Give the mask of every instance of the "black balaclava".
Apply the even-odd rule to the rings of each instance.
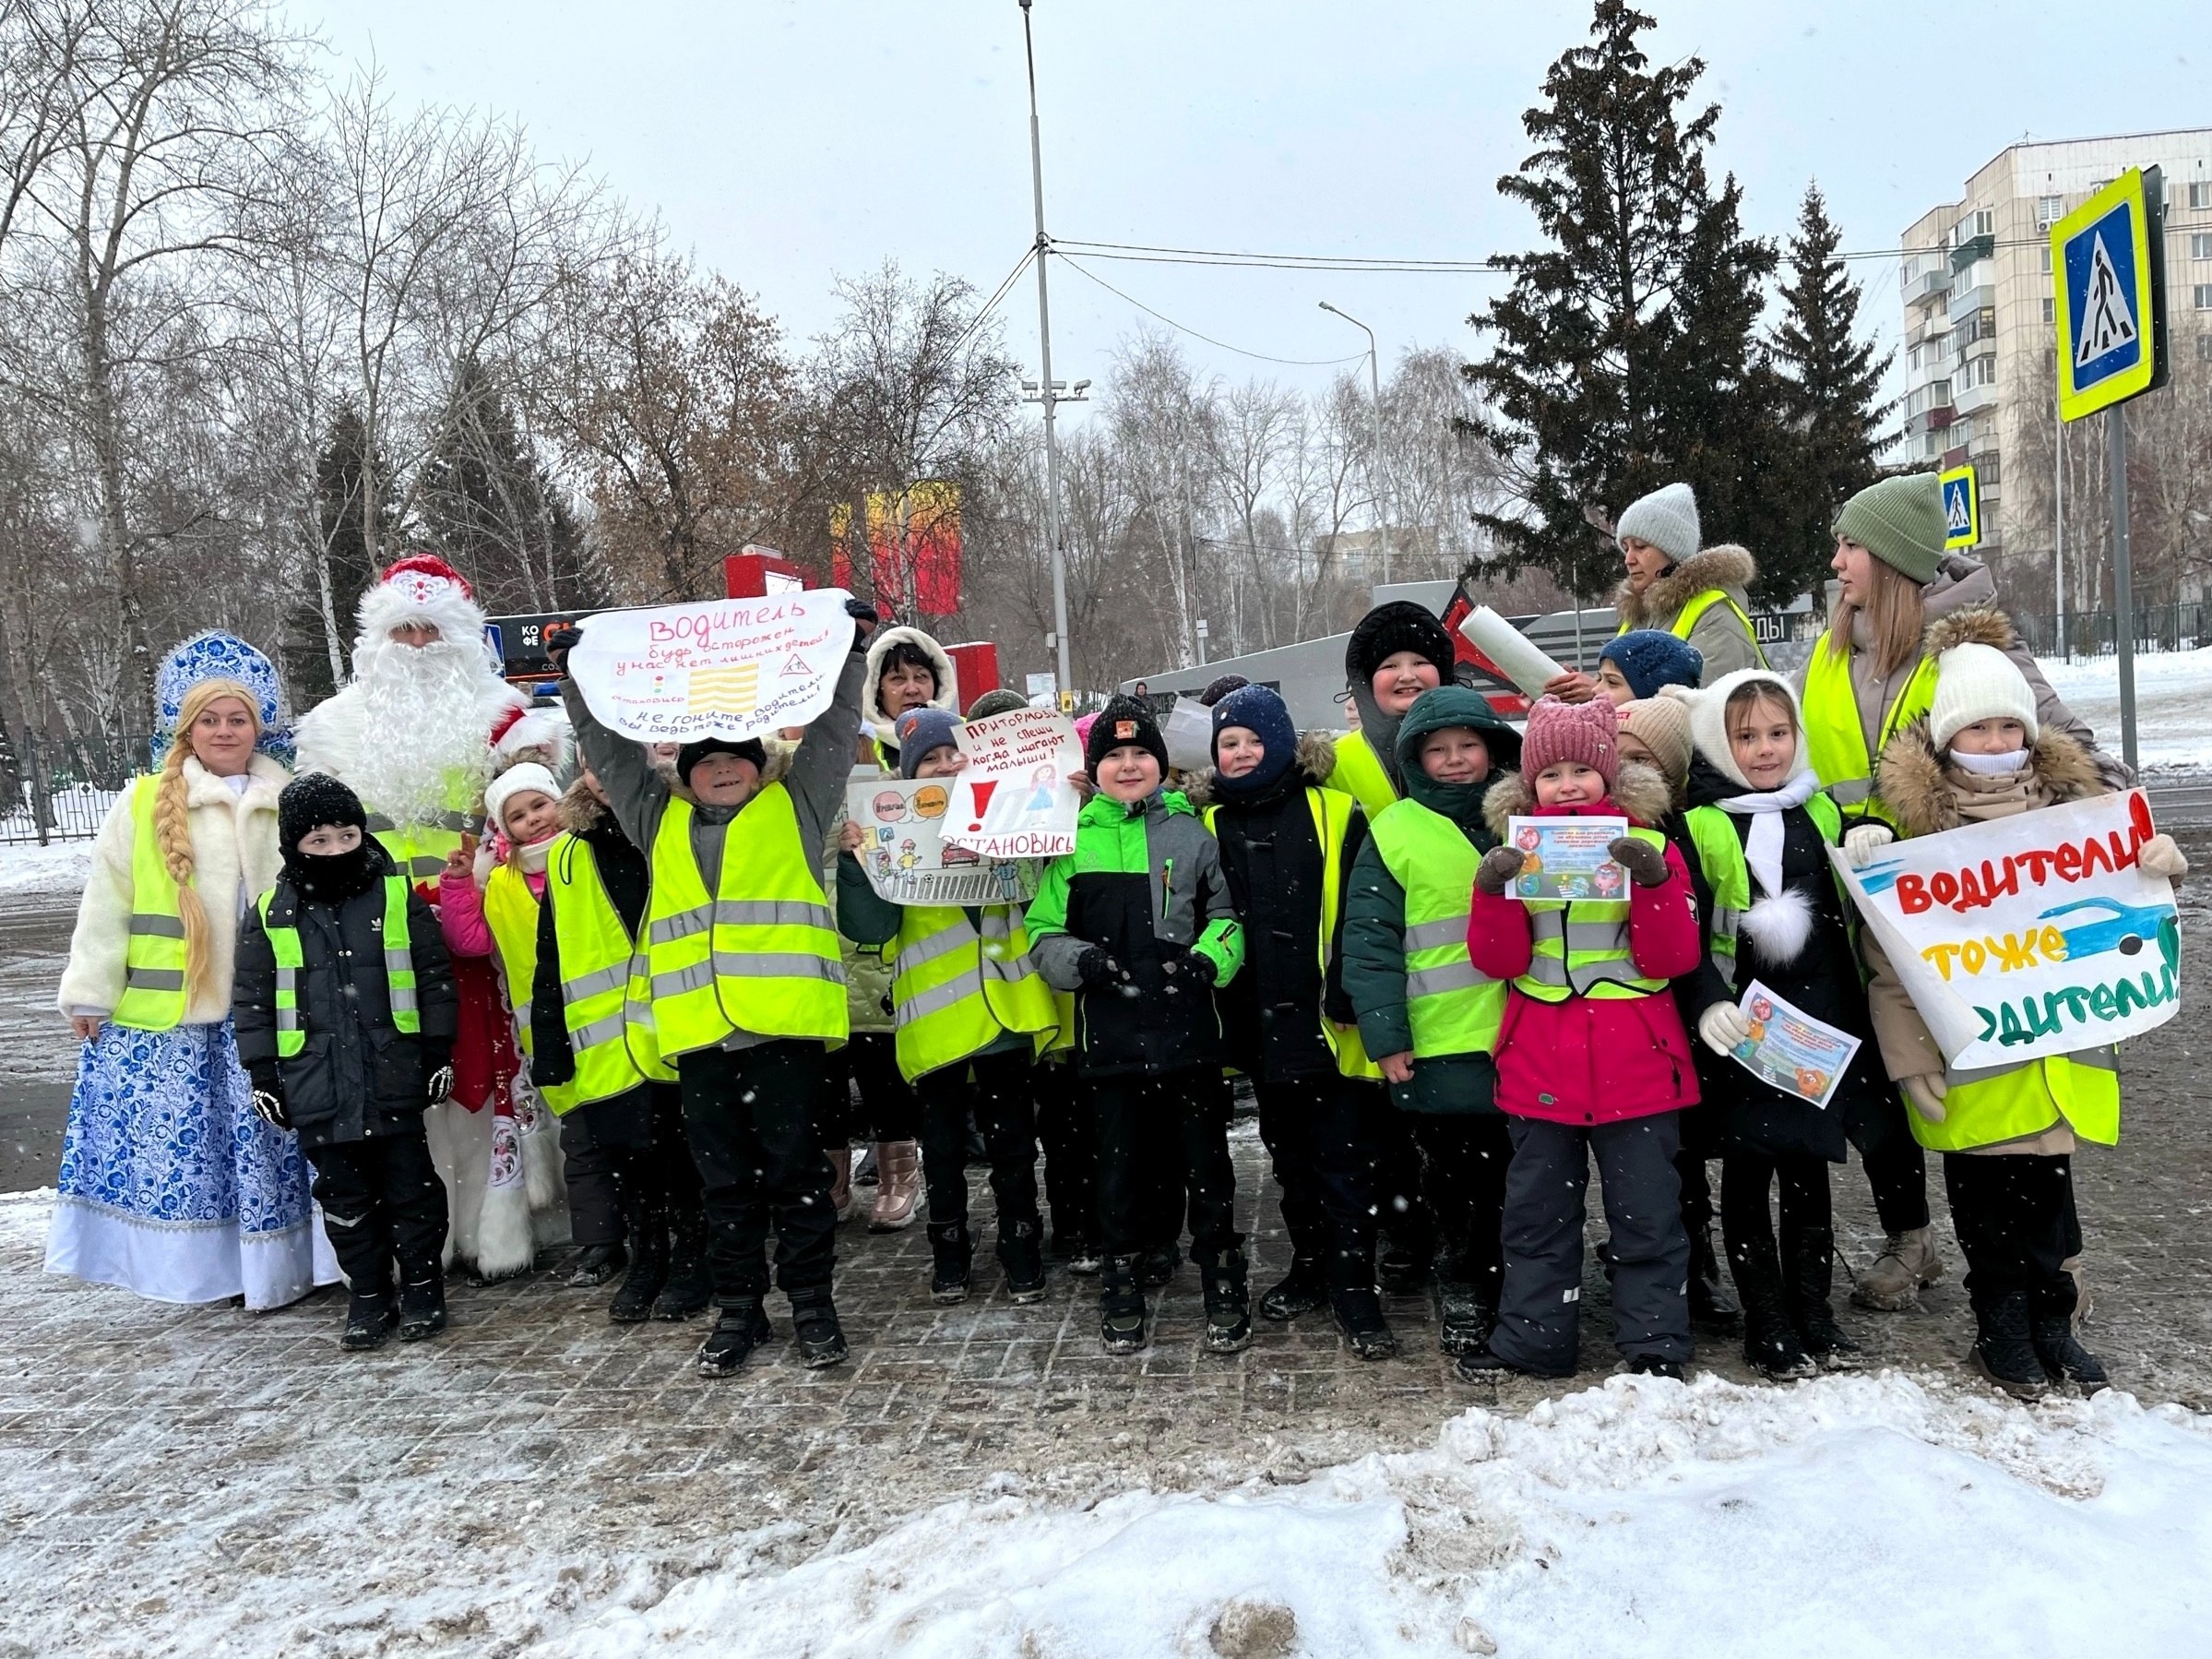
[[[325,773],[307,773],[289,783],[279,798],[279,815],[283,876],[303,898],[333,904],[363,892],[391,867],[383,849],[366,831],[366,817],[358,796],[339,779]],[[327,856],[301,853],[299,842],[319,826],[351,826],[363,831],[360,843],[350,852]]]

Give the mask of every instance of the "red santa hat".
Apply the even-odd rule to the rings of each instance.
[[[566,771],[574,752],[573,728],[564,709],[558,704],[536,700],[510,708],[494,721],[490,735],[495,771],[535,758],[559,771]]]
[[[388,637],[392,630],[414,622],[435,626],[443,639],[458,642],[481,638],[487,619],[468,581],[446,561],[433,555],[417,553],[395,561],[363,594],[358,610],[358,646],[372,645]]]

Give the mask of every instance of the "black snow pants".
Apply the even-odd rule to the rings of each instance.
[[[829,1199],[832,1173],[815,1128],[830,1084],[822,1043],[787,1038],[740,1050],[704,1049],[683,1055],[678,1062],[684,1130],[698,1174],[709,1232],[708,1258],[718,1303],[727,1306],[760,1298],[769,1283],[764,1251],[772,1221],[776,1237],[776,1283],[787,1293],[827,1288],[833,1271],[835,1213]]]
[[[399,1133],[320,1146],[309,1152],[315,1176],[311,1190],[323,1211],[326,1232],[340,1267],[355,1294],[368,1294],[389,1283],[395,1263],[404,1284],[442,1278],[441,1257],[448,1223],[447,1196],[429,1151],[420,1119]]]

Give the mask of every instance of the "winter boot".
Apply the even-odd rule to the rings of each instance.
[[[1709,1225],[1689,1230],[1690,1259],[1688,1299],[1693,1326],[1722,1334],[1731,1334],[1742,1329],[1742,1311],[1728,1291],[1716,1253]]]
[[[1473,1383],[1495,1383],[1513,1377],[1522,1377],[1549,1381],[1565,1380],[1576,1374],[1573,1366],[1554,1371],[1520,1365],[1499,1355],[1486,1343],[1458,1358],[1456,1369],[1460,1381]]]
[[[2081,1345],[2075,1332],[2076,1285],[2074,1276],[2062,1269],[2053,1284],[2030,1297],[2030,1343],[2052,1386],[2074,1390],[2087,1396],[2111,1386],[2109,1377],[2099,1359]]]
[[[1832,1228],[1792,1228],[1784,1234],[1781,1265],[1790,1320],[1806,1353],[1825,1369],[1854,1368],[1863,1350],[1838,1327],[1830,1307],[1834,1271],[1834,1237]]]
[[[1387,1243],[1377,1259],[1377,1277],[1381,1290],[1387,1295],[1407,1295],[1419,1291],[1430,1282],[1434,1253],[1433,1235],[1424,1227],[1409,1226],[1403,1233],[1386,1234]]]
[[[1146,1288],[1158,1288],[1169,1283],[1183,1259],[1179,1245],[1172,1241],[1146,1249],[1138,1259],[1137,1274],[1140,1283]]]
[[[1935,1250],[1932,1225],[1887,1235],[1884,1248],[1864,1276],[1858,1277],[1849,1299],[1854,1305],[1875,1311],[1898,1311],[1919,1307],[1919,1292],[1939,1282],[1944,1268]]]
[[[878,1143],[876,1148],[877,1192],[869,1218],[869,1231],[879,1233],[903,1230],[914,1221],[922,1190],[917,1143],[911,1140]]]
[[[629,1258],[625,1245],[620,1240],[584,1247],[571,1269],[566,1283],[573,1288],[592,1288],[608,1282],[627,1266]]]
[[[1143,1289],[1137,1275],[1137,1258],[1131,1256],[1110,1256],[1103,1258],[1100,1277],[1100,1336],[1105,1352],[1116,1355],[1134,1354],[1145,1347],[1147,1310]]]
[[[1070,1273],[1082,1277],[1095,1277],[1101,1271],[1102,1253],[1097,1239],[1088,1233],[1064,1235],[1054,1229],[1054,1252],[1064,1259]]]
[[[830,1286],[824,1285],[790,1294],[794,1331],[802,1362],[808,1369],[820,1369],[844,1362],[849,1356],[848,1344],[833,1304]]]
[[[1329,1291],[1329,1302],[1336,1322],[1357,1357],[1366,1362],[1397,1356],[1400,1344],[1384,1317],[1379,1295],[1372,1285],[1338,1285]]]
[[[1496,1305],[1485,1301],[1474,1283],[1440,1271],[1433,1288],[1433,1303],[1438,1325],[1438,1343],[1442,1353],[1457,1355],[1469,1354],[1482,1347],[1497,1319]]]
[[[676,1212],[670,1220],[668,1270],[664,1280],[651,1305],[652,1319],[672,1322],[686,1320],[704,1311],[713,1300],[712,1278],[708,1258],[708,1226],[703,1211],[692,1210]]]
[[[1275,1322],[1288,1321],[1318,1307],[1331,1297],[1320,1258],[1295,1254],[1286,1276],[1263,1294],[1257,1305],[1260,1317]]]
[[[2028,1294],[2016,1290],[1995,1299],[1975,1304],[1978,1335],[1969,1357],[1976,1370],[2001,1390],[2017,1399],[2031,1401],[2044,1396],[2051,1381],[2033,1342]]]
[[[837,1220],[841,1222],[850,1218],[854,1206],[852,1188],[852,1153],[850,1145],[827,1150],[827,1154],[834,1174],[830,1199]]]
[[[444,1295],[443,1276],[434,1260],[425,1276],[405,1283],[401,1290],[398,1333],[400,1342],[410,1343],[424,1340],[446,1329],[447,1316]]]
[[[1005,1274],[1008,1298],[1017,1305],[1029,1304],[1043,1299],[1048,1290],[1043,1255],[1041,1221],[1032,1219],[1000,1223],[996,1250]]]
[[[969,1294],[973,1242],[965,1222],[946,1223],[929,1223],[927,1233],[933,1255],[934,1268],[930,1289],[933,1301],[943,1306],[965,1302]]]
[[[1251,1345],[1252,1328],[1248,1300],[1248,1260],[1241,1247],[1233,1246],[1221,1253],[1216,1263],[1200,1263],[1207,1326],[1203,1344],[1209,1353],[1231,1354]]]
[[[1685,1380],[1685,1369],[1683,1363],[1654,1355],[1640,1354],[1629,1356],[1626,1367],[1627,1374],[1669,1379],[1679,1382]]]
[[[624,1282],[615,1293],[609,1308],[610,1321],[619,1323],[641,1323],[651,1317],[654,1303],[668,1277],[671,1251],[669,1217],[663,1210],[642,1212],[633,1220],[632,1235],[636,1247]]]
[[[718,1379],[734,1374],[759,1345],[772,1337],[772,1328],[757,1296],[746,1296],[720,1303],[717,1321],[696,1355],[696,1367],[702,1376]]]
[[[398,1317],[388,1287],[383,1287],[373,1293],[353,1292],[350,1298],[348,1316],[341,1337],[341,1348],[352,1351],[367,1351],[382,1346],[391,1330],[398,1324]]]
[[[1807,1352],[1790,1319],[1778,1260],[1770,1251],[1731,1247],[1730,1263],[1742,1305],[1744,1328],[1743,1355],[1747,1365],[1772,1381],[1801,1380],[1817,1375],[1819,1367]]]

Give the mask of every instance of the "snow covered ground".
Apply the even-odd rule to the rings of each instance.
[[[2212,1605],[2212,1420],[2118,1393],[2023,1409],[1928,1374],[1833,1377],[1791,1389],[1613,1379],[1528,1410],[1442,1412],[1426,1448],[1171,1493],[1131,1484],[1071,1494],[1049,1473],[990,1474],[900,1519],[853,1509],[832,1533],[811,1533],[725,1450],[709,1450],[743,1382],[648,1391],[585,1434],[622,1437],[637,1411],[684,1417],[707,1458],[681,1494],[693,1521],[672,1537],[640,1485],[574,1462],[519,1461],[487,1397],[439,1351],[301,1361],[337,1310],[322,1307],[303,1344],[291,1314],[250,1323],[223,1309],[168,1310],[42,1279],[36,1269],[51,1194],[0,1197],[0,1309],[31,1367],[77,1348],[81,1406],[0,1414],[0,1652],[355,1655],[472,1652],[585,1659],[642,1654],[934,1655],[1124,1659],[1153,1655],[1511,1655],[1971,1653],[2200,1653]],[[72,1419],[115,1388],[137,1390],[126,1426],[71,1446]],[[1255,1444],[1222,1447],[1224,1464],[1269,1469]],[[422,1414],[450,1389],[467,1409],[439,1426]],[[528,1416],[529,1362],[500,1389]],[[244,1366],[224,1342],[264,1343]],[[550,1383],[561,1345],[534,1362]]]
[[[2182,652],[2142,653],[2135,657],[2139,751],[2144,770],[2155,772],[2212,767],[2212,649]],[[2037,659],[2047,679],[2067,705],[2097,732],[2100,745],[2115,755],[2121,747],[2117,658]]]
[[[93,843],[89,840],[54,842],[42,846],[34,842],[0,844],[0,897],[15,894],[77,894],[82,892],[89,873]]]

